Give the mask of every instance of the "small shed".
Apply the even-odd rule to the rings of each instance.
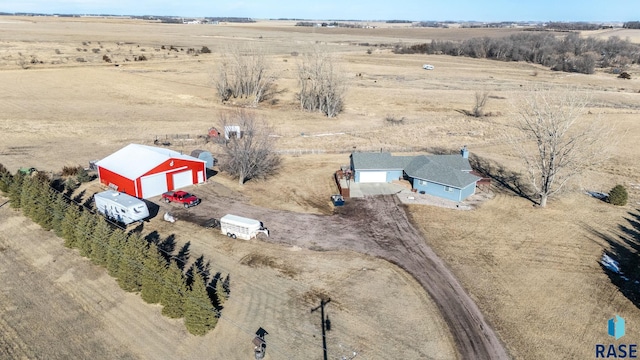
[[[200,150],[198,149],[191,152],[191,156],[198,159],[203,160],[206,162],[206,167],[208,168],[212,168],[215,164],[215,159],[210,152],[204,150]]]

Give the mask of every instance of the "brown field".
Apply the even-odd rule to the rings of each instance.
[[[639,240],[623,231],[638,216],[640,200],[640,166],[637,160],[640,126],[640,68],[629,68],[633,80],[621,80],[603,70],[591,75],[559,73],[534,65],[442,56],[396,55],[374,44],[414,43],[434,38],[455,40],[476,36],[505,36],[518,29],[414,29],[398,26],[369,29],[310,29],[293,27],[291,22],[260,22],[253,24],[169,25],[130,20],[29,18],[0,18],[0,162],[13,171],[26,165],[50,172],[100,159],[130,142],[152,144],[155,138],[188,133],[188,139],[172,139],[172,149],[187,152],[197,148],[217,149],[199,139],[229,105],[221,105],[211,84],[221,52],[237,43],[265,50],[278,77],[278,101],[253,110],[272,124],[278,136],[277,148],[286,152],[282,171],[271,179],[241,185],[219,173],[200,189],[214,203],[218,189],[241,204],[302,214],[329,215],[333,211],[327,196],[334,192],[330,175],[356,150],[416,151],[423,148],[455,150],[466,144],[472,152],[519,172],[522,168],[502,139],[501,132],[508,125],[510,104],[536,83],[588,92],[594,102],[586,119],[601,118],[615,129],[611,160],[572,182],[566,192],[543,209],[496,186],[496,196],[471,212],[413,205],[404,208],[429,245],[445,261],[484,314],[514,359],[591,358],[596,343],[609,343],[605,321],[616,313],[627,319],[627,340],[640,336],[640,311],[611,282],[598,263],[608,238]],[[267,359],[295,359],[321,356],[319,314],[309,312],[323,294],[333,298],[327,310],[334,326],[328,337],[330,357],[348,356],[355,350],[364,359],[456,358],[455,344],[435,303],[413,277],[386,261],[344,250],[312,251],[295,243],[236,242],[184,221],[172,225],[153,219],[145,230],[157,230],[163,237],[174,233],[179,243],[190,241],[193,257],[204,253],[214,270],[232,274],[232,296],[216,329],[204,337],[188,336],[181,322],[161,317],[159,307],[145,304],[138,296],[122,292],[107,274],[6,206],[0,207],[0,272],[5,283],[0,293],[0,358],[192,358],[239,359],[252,356],[251,334],[261,325],[269,331]],[[295,101],[297,56],[318,44],[331,53],[350,81],[345,111],[333,120],[300,111]],[[584,190],[607,191],[618,183],[626,186],[632,196],[627,207],[614,207],[584,195]],[[486,108],[493,116],[475,119],[460,113],[471,109],[476,91],[489,91],[492,95]],[[592,34],[603,37],[615,35],[640,43],[640,31],[612,30]],[[189,55],[187,49],[208,46],[213,54]],[[406,117],[403,125],[391,126],[384,120],[386,116]],[[434,64],[435,71],[421,70],[424,63]],[[109,65],[101,59],[106,53],[114,61]],[[143,54],[149,61],[132,61]],[[184,51],[168,51],[170,45]]]

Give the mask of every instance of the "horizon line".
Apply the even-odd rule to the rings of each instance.
[[[594,24],[609,23],[625,23],[634,21],[614,20],[600,20],[596,21],[576,20],[566,20],[562,21],[556,20],[503,20],[495,21],[473,20],[421,20],[399,19],[361,19],[301,18],[290,17],[276,18],[269,17],[265,18],[236,16],[194,16],[172,15],[158,15],[146,14],[142,15],[128,14],[90,13],[61,12],[51,13],[27,12],[11,12],[1,11],[0,16],[44,16],[83,17],[145,17],[168,18],[189,18],[198,19],[217,18],[240,19],[283,21],[341,21],[364,22],[386,22],[409,23],[429,22],[442,23],[480,23],[489,24],[512,23],[586,23]]]

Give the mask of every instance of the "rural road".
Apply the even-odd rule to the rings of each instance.
[[[348,250],[384,259],[402,268],[416,279],[436,303],[455,340],[460,359],[510,359],[505,348],[494,331],[485,320],[480,310],[445,264],[426,243],[419,231],[411,224],[402,205],[396,196],[386,195],[359,199],[350,199],[345,206],[338,209],[336,214],[330,216],[295,213],[255,207],[229,197],[222,201],[206,201],[189,211],[174,211],[179,218],[200,223],[205,220],[200,214],[215,214],[218,218],[227,213],[232,213],[259,219],[271,230],[271,237],[260,237],[261,241],[298,246],[315,250]]]

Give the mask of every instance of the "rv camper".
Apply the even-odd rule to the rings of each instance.
[[[128,225],[134,222],[140,222],[149,216],[149,211],[145,202],[129,195],[112,190],[108,190],[94,195],[94,199],[97,211],[109,219]]]
[[[246,240],[256,237],[258,233],[263,233],[269,236],[269,230],[263,227],[262,223],[257,220],[242,217],[234,215],[227,214],[220,219],[220,223],[221,233],[233,238],[240,238]]]

